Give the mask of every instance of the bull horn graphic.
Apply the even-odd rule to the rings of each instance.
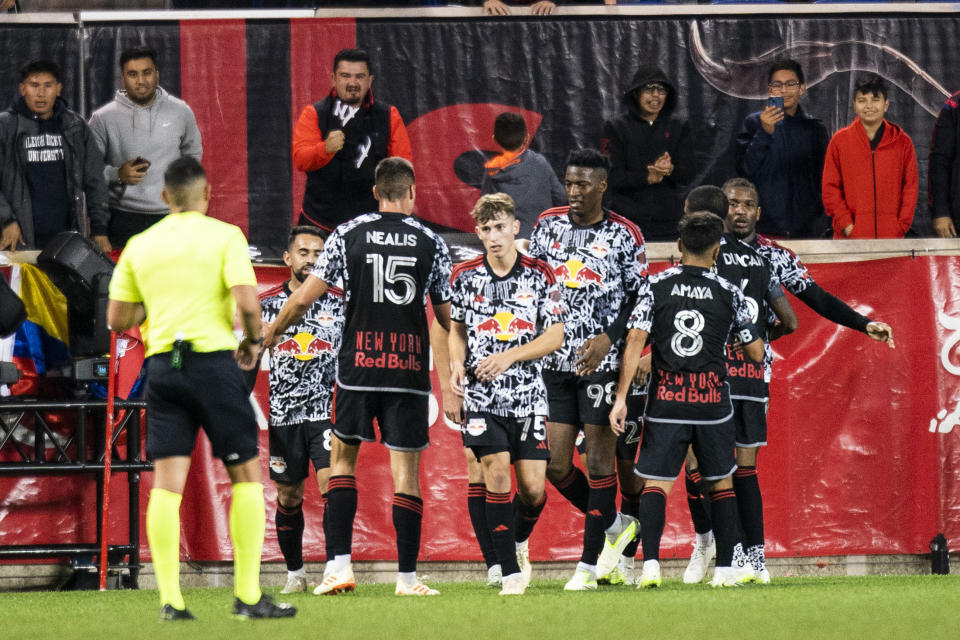
[[[950,92],[908,57],[894,47],[857,40],[848,40],[837,42],[799,41],[777,46],[747,60],[739,61],[713,58],[703,44],[699,23],[693,20],[690,25],[689,50],[694,65],[705,80],[712,86],[725,94],[744,99],[763,99],[767,97],[765,89],[768,68],[776,58],[792,58],[803,66],[807,87],[812,87],[836,72],[861,71],[876,73],[904,91],[929,113],[936,116]]]

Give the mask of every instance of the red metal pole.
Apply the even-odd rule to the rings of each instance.
[[[118,335],[114,332],[110,333],[110,355],[108,375],[106,416],[104,450],[103,493],[102,498],[100,556],[99,589],[105,592],[108,570],[108,546],[107,541],[112,453],[112,445],[114,426],[114,407],[117,371],[117,343]]]

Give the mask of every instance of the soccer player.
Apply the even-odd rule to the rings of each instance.
[[[302,504],[309,463],[313,462],[321,495],[326,495],[329,474],[332,427],[331,420],[332,398],[336,375],[336,354],[339,349],[343,323],[343,294],[339,287],[331,287],[313,303],[301,319],[287,329],[278,345],[270,351],[270,414],[269,421],[270,477],[276,483],[278,503],[275,518],[278,542],[287,566],[288,574],[283,594],[305,591],[308,584],[302,554],[304,523]],[[263,322],[271,323],[288,298],[305,282],[323,251],[323,232],[314,226],[298,226],[291,229],[283,258],[291,273],[290,279],[261,295]],[[329,520],[324,513],[325,541],[329,544],[326,528]]]
[[[443,240],[413,217],[416,191],[413,165],[405,159],[390,156],[376,165],[374,193],[380,212],[364,214],[337,227],[326,242],[323,254],[308,279],[292,294],[264,335],[270,345],[334,283],[342,281],[346,302],[342,345],[338,354],[337,385],[334,398],[331,467],[327,496],[330,547],[335,557],[327,565],[325,578],[313,593],[330,594],[353,590],[355,583],[351,562],[352,531],[357,508],[356,465],[361,442],[376,440],[372,421],[377,420],[382,443],[389,449],[394,488],[393,517],[398,549],[397,595],[427,596],[439,593],[416,579],[423,509],[419,477],[421,451],[428,446],[429,340],[425,303],[429,294],[435,315],[445,328],[449,328],[450,254]]]
[[[722,191],[728,202],[725,224],[728,230],[742,242],[753,248],[770,263],[775,278],[791,293],[819,314],[836,323],[862,331],[875,340],[894,346],[892,328],[885,323],[871,320],[855,311],[839,299],[822,289],[812,278],[803,264],[793,252],[755,232],[760,213],[758,193],[753,184],[743,178],[735,178],[723,184]],[[757,474],[757,455],[760,444],[766,441],[766,412],[753,411],[752,436],[738,433],[738,445],[758,445],[754,446],[738,446],[737,454],[738,470],[734,478],[747,556],[741,560],[753,570],[740,578],[767,584],[771,577],[765,563],[762,500]],[[684,581],[695,582],[702,578],[710,561],[711,528],[709,516],[700,503],[699,476],[695,459],[688,459],[687,470],[688,501],[697,533],[697,540]],[[723,209],[721,203],[709,204],[711,196],[704,187],[692,191],[687,200],[687,208]],[[772,362],[768,356],[765,367]],[[776,338],[776,328],[770,338]]]
[[[518,564],[519,546],[524,548],[545,504],[545,473],[550,454],[545,425],[546,395],[538,359],[562,346],[564,309],[561,294],[552,270],[542,261],[519,254],[514,243],[521,223],[515,218],[513,198],[504,193],[481,196],[471,212],[485,255],[462,263],[453,270],[449,346],[452,386],[462,400],[462,404],[443,407],[448,417],[463,426],[463,442],[481,462],[486,491],[485,518],[502,572],[502,595],[522,595],[531,577]],[[517,481],[517,499],[511,496],[510,464],[514,465]]]
[[[154,460],[155,474],[146,516],[146,527],[162,606],[161,621],[192,620],[181,593],[179,583],[180,505],[189,470],[198,428],[201,424],[211,443],[214,455],[222,459],[233,486],[229,525],[234,552],[234,615],[246,618],[292,617],[297,610],[285,604],[275,604],[259,587],[260,560],[265,528],[263,489],[260,478],[256,422],[237,360],[245,370],[255,367],[261,336],[261,312],[256,292],[256,282],[243,235],[239,228],[206,216],[212,190],[199,161],[186,156],[171,163],[165,171],[162,196],[172,213],[128,242],[111,279],[107,320],[112,331],[123,331],[137,324],[143,325],[148,374],[147,402],[150,416],[147,427],[147,454]],[[246,336],[238,347],[232,330],[236,307]]]
[[[660,587],[659,547],[665,520],[666,498],[683,463],[688,446],[692,446],[711,494],[711,508],[717,542],[717,566],[712,586],[732,586],[736,584],[731,562],[737,527],[737,509],[731,477],[736,467],[734,452],[735,433],[729,387],[726,378],[726,342],[734,334],[747,357],[756,362],[763,361],[763,343],[750,320],[750,310],[739,288],[713,272],[724,224],[720,218],[708,212],[693,212],[683,217],[679,225],[681,265],[650,277],[641,289],[628,325],[629,330],[614,407],[610,414],[611,429],[622,434],[627,416],[626,398],[630,383],[637,374],[642,351],[649,337],[651,343],[652,369],[649,379],[644,431],[634,472],[646,480],[639,507],[644,561],[640,587]]]
[[[622,549],[635,537],[637,520],[617,514],[616,437],[608,428],[608,417],[614,395],[626,323],[632,308],[631,300],[648,274],[643,238],[635,224],[601,206],[610,167],[610,158],[591,148],[570,152],[565,177],[565,188],[569,205],[542,212],[531,239],[529,253],[549,264],[561,286],[567,311],[564,348],[543,358],[543,378],[547,388],[549,411],[547,428],[552,454],[546,475],[564,497],[586,515],[583,552],[574,575],[565,586],[565,590],[597,589],[597,561],[606,545],[604,532],[610,540],[614,567]],[[575,438],[582,427],[586,438],[588,480],[572,463]]]

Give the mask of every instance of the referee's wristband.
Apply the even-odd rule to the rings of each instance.
[[[264,337],[265,336],[261,335],[262,336],[255,340],[246,335],[245,339],[249,341],[249,343],[255,345],[259,345],[263,343],[264,341]]]

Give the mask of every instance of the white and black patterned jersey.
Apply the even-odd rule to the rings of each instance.
[[[750,321],[750,310],[740,289],[712,271],[704,268],[680,265],[650,276],[639,292],[637,303],[628,322],[628,328],[646,331],[649,335],[652,354],[652,373],[648,385],[647,419],[656,422],[695,424],[711,424],[723,422],[733,414],[726,377],[726,344],[734,330],[740,342],[749,343],[758,338],[757,330]]]
[[[765,356],[763,363],[757,363],[728,347],[727,373],[732,399],[766,402],[769,396],[769,382],[771,377],[773,353],[769,346],[768,334],[776,319],[772,306],[775,301],[785,296],[778,277],[773,272],[771,263],[751,246],[741,241],[732,234],[724,234],[721,240],[720,249],[716,264],[717,273],[741,289],[750,310],[751,320],[758,332],[764,339]]]
[[[338,359],[337,384],[347,389],[362,391],[406,392],[428,395],[430,391],[428,327],[425,306],[428,294],[434,305],[449,302],[451,265],[448,248],[442,239],[412,216],[399,213],[382,212],[364,214],[337,227],[327,240],[323,252],[312,273],[329,284],[342,280],[345,299],[345,319],[342,344]]]
[[[797,296],[815,282],[806,267],[795,253],[770,239],[758,234],[750,244],[754,248],[771,263],[774,273],[782,285],[791,293]]]
[[[547,416],[546,389],[541,377],[540,359],[518,361],[492,381],[479,381],[474,374],[476,368],[486,357],[531,342],[549,326],[563,321],[566,313],[560,288],[548,264],[532,257],[520,255],[510,273],[500,278],[494,273],[483,255],[454,267],[452,278],[451,320],[466,324],[467,341],[464,410],[472,412],[485,412],[508,417]]]
[[[330,420],[332,397],[336,375],[336,355],[340,345],[343,323],[343,291],[338,287],[330,287],[325,294],[315,301],[299,321],[289,327],[280,338],[280,343],[271,350],[269,379],[270,395],[270,414],[269,421],[271,426],[299,424],[306,422]],[[287,281],[261,294],[262,319],[266,323],[272,323],[291,294]]]
[[[543,368],[554,371],[575,371],[576,351],[586,340],[608,330],[614,323],[631,294],[637,291],[647,275],[648,268],[643,237],[638,227],[623,217],[605,210],[603,219],[592,226],[579,226],[571,220],[568,206],[549,209],[541,214],[533,231],[529,248],[530,254],[548,263],[563,291],[567,310],[564,347],[544,358]],[[619,336],[598,368],[598,372],[618,370],[624,340]]]

